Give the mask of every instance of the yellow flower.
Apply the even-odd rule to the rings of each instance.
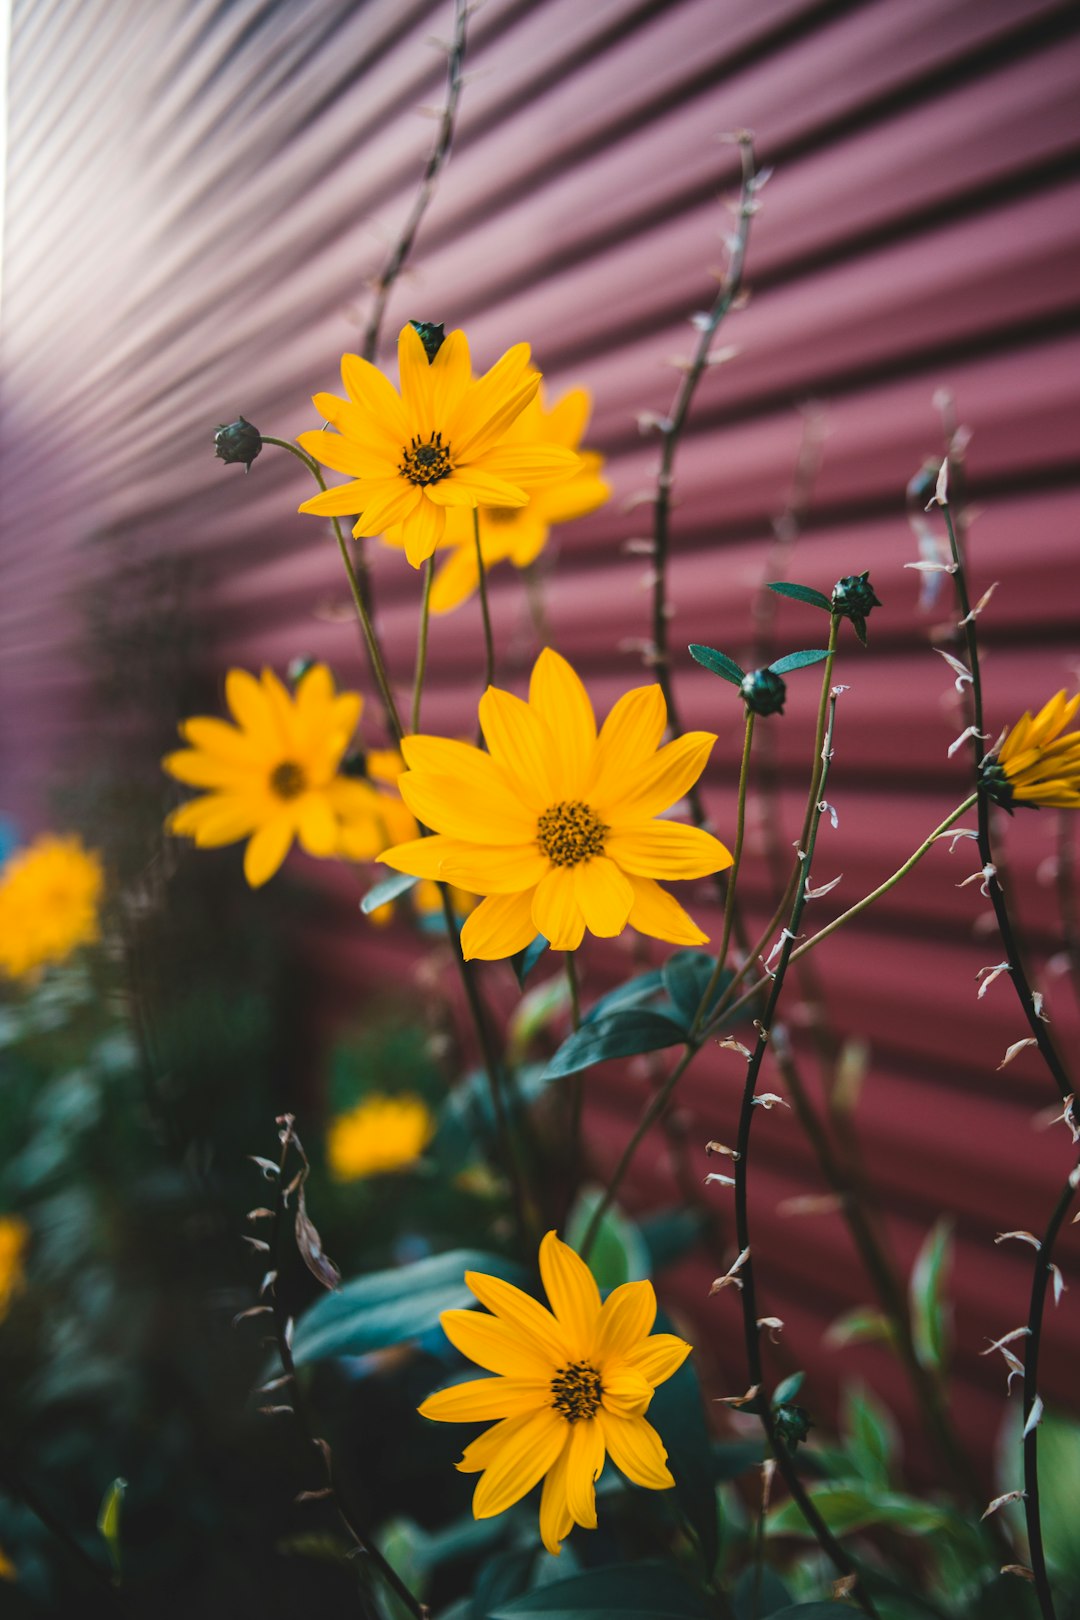
[[[596,452],[582,451],[576,467],[533,488],[522,480],[529,493],[528,505],[518,507],[482,505],[478,508],[481,550],[486,569],[507,560],[521,570],[536,560],[547,542],[552,525],[568,522],[592,512],[606,501],[611,490],[599,475],[603,458]],[[461,605],[479,586],[472,512],[460,508],[448,510],[442,546],[451,550],[435,577],[430,603],[433,614],[444,614]],[[508,430],[507,443],[551,442],[577,452],[587,425],[591,403],[588,391],[580,387],[569,392],[550,410],[544,408],[543,389],[528,403]],[[400,527],[389,530],[383,538],[393,547],[405,545]]]
[[[352,481],[306,500],[298,510],[323,516],[359,515],[352,534],[370,536],[400,524],[408,561],[416,568],[430,556],[443,536],[447,508],[485,505],[522,506],[529,499],[521,481],[575,467],[578,458],[556,444],[509,442],[506,430],[537,391],[540,375],[529,369],[530,347],[522,342],[507,351],[481,379],[473,380],[468,342],[462,330],[451,331],[430,363],[422,339],[410,324],[400,332],[398,350],[401,395],[379,369],[353,354],[342,357],[342,377],[348,400],[328,394],[314,395],[313,405],[338,432],[314,431],[299,435],[298,444],[323,465],[348,475]]]
[[[416,1162],[434,1133],[435,1121],[423,1099],[411,1094],[369,1096],[331,1122],[327,1136],[327,1159],[331,1174],[336,1180],[345,1181],[406,1169]]]
[[[0,1545],[0,1579],[15,1582],[18,1577],[17,1567]]]
[[[390,833],[372,854],[379,854],[394,843],[418,838],[419,832],[416,820],[400,796],[399,780],[406,767],[402,756],[394,750],[369,751],[366,760],[367,773],[373,782],[386,788],[387,792],[380,795],[380,803],[386,806],[386,822]],[[441,892],[434,881],[422,880],[411,891],[410,900],[421,918],[441,916],[443,912]],[[476,897],[458,888],[451,888],[451,898],[457,917],[466,917],[476,903]],[[370,913],[368,918],[379,927],[389,923],[393,916],[395,903],[391,901]]]
[[[0,1321],[7,1315],[13,1295],[24,1285],[23,1258],[29,1236],[29,1229],[26,1222],[16,1216],[0,1216]]]
[[[692,732],[659,748],[668,715],[659,685],[632,689],[617,702],[598,734],[589,695],[570,665],[552,649],[544,649],[533,668],[528,702],[490,686],[480,701],[480,720],[490,752],[451,740],[425,736],[405,737],[402,747],[409,770],[399,779],[403,799],[433,835],[390,849],[380,857],[387,866],[422,877],[447,881],[486,897],[466,920],[460,940],[466,958],[498,959],[524,949],[539,932],[555,950],[575,950],[587,929],[599,937],[614,937],[628,924],[642,933],[683,946],[704,943],[708,938],[655,879],[691,879],[728,868],[733,857],[717,839],[698,828],[657,818],[697,781],[716,738],[710,733]]]
[[[1080,707],[1080,693],[1068,700],[1064,689],[1047,702],[1035,718],[1027,711],[1009,733],[995,756],[987,757],[983,779],[988,792],[1007,809],[1017,802],[1037,806],[1068,808],[1080,807],[1080,731],[1061,735]]]
[[[544,1478],[539,1528],[545,1547],[555,1555],[574,1524],[596,1528],[595,1486],[609,1453],[616,1467],[637,1485],[661,1490],[674,1486],[662,1440],[644,1416],[656,1387],[677,1371],[692,1347],[672,1334],[651,1334],[657,1301],[650,1281],[630,1282],[614,1289],[603,1304],[588,1266],[551,1231],[540,1245],[540,1270],[551,1311],[506,1281],[470,1271],[464,1275],[468,1287],[491,1316],[460,1309],[444,1312],[439,1319],[447,1336],[462,1354],[497,1376],[459,1384],[430,1396],[418,1410],[439,1422],[500,1420],[467,1447],[457,1467],[465,1473],[481,1472],[472,1501],[476,1519],[491,1517],[514,1505]]]
[[[200,847],[214,847],[246,839],[244,873],[251,887],[261,886],[279,869],[295,838],[312,856],[372,860],[400,830],[400,823],[387,821],[387,805],[369,782],[342,776],[339,766],[361,715],[362,698],[353,692],[336,693],[333,677],[325,665],[316,664],[305,673],[292,696],[272,671],[264,669],[260,680],[239,668],[228,672],[225,695],[235,723],[199,716],[180,723],[180,734],[192,746],[169,755],[162,761],[165,770],[184,783],[209,790],[171,813],[166,826],[173,835],[190,837]]]
[[[44,966],[62,962],[79,946],[99,939],[99,908],[104,885],[104,872],[99,854],[86,850],[77,836],[61,837],[45,834],[11,856],[0,872],[0,971],[13,978],[35,974]]]

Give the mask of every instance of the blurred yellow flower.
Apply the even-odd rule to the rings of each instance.
[[[14,1582],[18,1577],[17,1568],[2,1546],[0,1546],[0,1579]]]
[[[1080,807],[1080,731],[1061,734],[1080,708],[1080,693],[1068,700],[1063,689],[1047,702],[1035,717],[1027,711],[1008,734],[995,756],[989,756],[984,767],[984,783],[992,796],[1007,809],[1014,803],[1063,808]]]
[[[26,1222],[16,1216],[0,1216],[0,1321],[7,1315],[13,1295],[24,1285],[23,1259],[29,1236],[29,1229]]]
[[[589,1267],[551,1231],[540,1245],[540,1271],[551,1309],[499,1278],[467,1271],[464,1281],[490,1315],[460,1309],[443,1312],[439,1320],[448,1338],[462,1354],[496,1376],[455,1385],[429,1397],[419,1409],[423,1416],[443,1422],[499,1421],[466,1448],[458,1470],[481,1474],[472,1501],[476,1519],[491,1518],[515,1504],[543,1479],[539,1529],[546,1549],[557,1556],[573,1525],[596,1528],[595,1486],[609,1453],[616,1467],[637,1485],[658,1490],[674,1486],[662,1440],[645,1416],[655,1389],[680,1367],[692,1347],[675,1335],[651,1333],[658,1307],[650,1281],[628,1282],[613,1290],[603,1304]]]
[[[13,979],[35,974],[44,966],[63,962],[78,946],[95,942],[100,936],[99,911],[104,885],[104,869],[99,855],[86,849],[78,837],[44,834],[23,849],[16,851],[0,870],[0,971]]]
[[[398,832],[401,824],[386,816],[389,805],[369,782],[342,774],[341,763],[360,716],[363,698],[349,691],[338,694],[327,666],[316,663],[301,677],[293,697],[273,672],[264,668],[260,680],[239,668],[228,672],[225,694],[234,722],[199,715],[180,723],[180,734],[190,746],[163,759],[164,769],[183,783],[208,790],[170,814],[166,826],[170,833],[191,838],[198,847],[213,847],[247,839],[243,868],[249,885],[259,887],[279,869],[295,839],[311,856],[372,860]]]
[[[725,869],[733,857],[717,839],[696,827],[657,818],[698,780],[716,738],[698,731],[659,747],[668,716],[660,686],[637,688],[620,698],[598,734],[591,702],[578,676],[560,655],[545,648],[533,668],[528,702],[490,686],[480,701],[480,719],[489,752],[449,739],[410,735],[401,745],[409,769],[400,779],[401,794],[420,822],[437,834],[388,849],[379,859],[396,870],[453,883],[486,897],[467,919],[460,937],[465,958],[498,959],[524,949],[538,933],[556,950],[576,950],[586,931],[611,938],[628,926],[668,942],[693,946],[708,938],[656,879],[692,879]]]
[[[367,774],[375,784],[386,789],[385,794],[380,794],[380,802],[385,805],[385,817],[388,833],[375,855],[396,843],[419,838],[419,829],[415,818],[400,796],[398,782],[406,767],[401,754],[394,750],[370,751],[366,760]],[[409,900],[422,918],[441,916],[443,909],[440,890],[434,881],[422,880],[410,891]],[[463,919],[476,904],[476,896],[452,886],[451,899],[456,915]],[[370,913],[368,919],[380,927],[390,922],[394,914],[395,902],[391,901]]]
[[[486,570],[505,560],[521,570],[531,564],[543,550],[553,525],[567,522],[592,512],[606,501],[611,490],[600,474],[603,458],[596,452],[580,451],[577,466],[534,487],[521,480],[529,495],[528,505],[515,507],[484,504],[478,508],[481,550]],[[478,588],[478,573],[472,511],[450,508],[441,545],[451,553],[437,570],[430,601],[432,613],[445,614],[460,605]],[[588,423],[591,404],[589,392],[581,387],[568,392],[550,409],[545,408],[542,389],[507,430],[507,443],[549,441],[577,452]],[[401,528],[390,528],[384,537],[387,544],[398,547],[405,545]]]
[[[416,1162],[434,1133],[434,1117],[422,1099],[412,1094],[376,1094],[363,1099],[352,1109],[336,1117],[329,1126],[326,1147],[328,1167],[335,1180],[346,1181],[407,1169]]]
[[[300,434],[298,444],[322,465],[348,475],[351,481],[305,500],[299,511],[324,516],[359,515],[352,533],[369,537],[399,524],[408,561],[416,568],[431,555],[442,538],[448,507],[473,508],[482,503],[510,507],[524,505],[529,497],[521,482],[574,468],[578,458],[558,444],[509,441],[506,432],[539,387],[539,375],[529,368],[530,348],[524,343],[512,347],[481,379],[473,380],[468,342],[460,329],[448,334],[431,361],[417,331],[408,323],[400,332],[398,347],[400,394],[378,368],[353,354],[342,357],[342,378],[348,399],[320,392],[312,403],[337,432],[318,430]]]

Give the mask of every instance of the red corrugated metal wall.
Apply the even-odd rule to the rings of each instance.
[[[474,15],[457,145],[385,329],[412,315],[465,325],[480,361],[527,337],[554,389],[586,382],[616,498],[561,537],[547,604],[555,642],[579,667],[601,709],[642,674],[633,643],[648,633],[649,598],[641,562],[622,547],[643,525],[632,498],[654,477],[656,446],[637,432],[637,412],[665,408],[731,221],[718,198],[735,183],[736,156],[717,136],[749,125],[774,173],[753,229],[747,274],[753,297],[724,332],[738,355],[706,376],[679,459],[671,582],[673,646],[701,639],[740,655],[801,438],[800,404],[817,400],[827,429],[824,461],[789,573],[820,586],[868,566],[881,599],[868,654],[846,646],[834,791],[841,827],[825,841],[821,875],[844,875],[821,909],[849,903],[891,870],[963,792],[962,768],[945,753],[959,726],[947,670],[929,648],[918,593],[903,487],[941,435],[933,393],[947,384],[969,427],[974,589],[1000,582],[983,622],[989,711],[996,728],[1076,676],[1080,259],[1080,22],[1073,6],[1036,0],[762,0],[752,7],[729,0],[488,0]],[[304,476],[267,453],[247,479],[212,461],[207,433],[237,412],[284,436],[315,424],[307,396],[335,384],[338,355],[358,341],[371,276],[407,213],[433,129],[417,108],[441,102],[449,2],[16,0],[13,21],[3,335],[3,550],[0,562],[0,808],[39,820],[54,766],[116,741],[70,655],[82,594],[113,553],[85,542],[96,533],[193,564],[207,672],[316,653],[370,692],[344,602],[338,559],[319,522],[295,515]],[[1028,1260],[992,1246],[996,1230],[1043,1224],[1066,1166],[1065,1141],[1031,1128],[1051,1090],[1027,1054],[997,1073],[1004,1048],[1024,1031],[1007,983],[975,1003],[975,970],[998,956],[961,848],[938,849],[908,884],[820,953],[834,1026],[871,1047],[857,1129],[905,1264],[943,1205],[957,1220],[958,1410],[984,1455],[1001,1410],[1002,1378],[978,1350],[1021,1319]],[[754,1195],[763,1301],[789,1324],[780,1357],[810,1366],[817,1400],[854,1367],[885,1378],[902,1413],[908,1399],[879,1352],[824,1349],[822,1328],[869,1293],[838,1217],[790,1218],[776,1206],[821,1184],[798,1126],[778,1110],[759,1125]],[[310,868],[327,906],[309,945],[331,1008],[411,971],[416,951],[406,935],[368,933],[355,915],[356,879]],[[1054,818],[1044,814],[1009,829],[1012,877],[1061,1040],[1075,1047],[1076,1007],[1057,965],[1054,893],[1045,881]],[[426,728],[467,730],[482,662],[476,603],[434,626]],[[707,799],[721,833],[731,822],[742,723],[707,676],[681,656],[676,669],[687,723],[719,730]],[[724,1385],[742,1388],[735,1301],[703,1302],[715,1262],[702,1256],[675,1280]],[[589,1126],[598,1162],[612,1161],[648,1091],[645,1075],[624,1064],[589,1079]],[[738,1061],[706,1052],[685,1086],[690,1142],[733,1135]],[[419,582],[395,555],[373,556],[381,624],[400,680],[410,674]],[[794,836],[815,683],[793,678],[788,716],[776,729],[784,807]],[[502,680],[521,683],[534,651],[517,578],[491,582]],[[1044,1353],[1046,1396],[1076,1404],[1068,1369],[1080,1346],[1080,1286],[1057,1311]],[[654,1204],[672,1197],[667,1151],[660,1136],[643,1150],[632,1198]],[[804,611],[782,608],[778,646],[812,640]],[[593,989],[612,975],[611,953],[590,958]],[[753,905],[768,905],[761,860],[749,875]],[[1067,1277],[1080,1256],[1072,1232],[1062,1244]]]

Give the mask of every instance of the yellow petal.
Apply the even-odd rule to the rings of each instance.
[[[403,478],[365,480],[363,484],[363,499],[361,505],[350,509],[361,513],[353,529],[353,534],[368,537],[376,535],[392,525],[400,523],[405,532],[406,550],[408,551],[408,528],[421,502],[420,493]]]
[[[227,673],[225,689],[226,700],[238,725],[264,748],[273,746],[276,739],[276,731],[266,694],[260,682],[248,672],[240,669],[232,669]]]
[[[568,1508],[575,1522],[588,1530],[596,1528],[595,1482],[602,1472],[605,1459],[605,1445],[600,1425],[595,1419],[579,1420],[572,1427],[570,1451],[566,1467],[566,1491]]]
[[[474,745],[457,740],[420,734],[405,736],[402,742],[402,752],[407,768],[412,771],[459,778],[481,797],[492,793],[501,800],[511,791],[509,780],[489,754]]]
[[[452,611],[471,596],[478,586],[479,574],[474,548],[470,546],[456,546],[436,574],[429,605],[433,614],[442,615]]]
[[[259,828],[252,836],[245,849],[244,862],[245,877],[252,888],[260,887],[277,871],[284,860],[293,841],[293,824],[291,816],[286,813],[279,815]]]
[[[515,793],[530,808],[540,811],[557,801],[557,756],[552,732],[540,715],[518,697],[495,687],[488,687],[479,703],[479,719],[491,755],[508,775]]]
[[[540,380],[538,374],[533,374],[505,396],[484,424],[480,424],[473,410],[472,422],[464,434],[454,441],[460,445],[459,453],[463,461],[471,465],[483,465],[484,458],[506,436],[507,431],[536,394]]]
[[[667,1454],[658,1434],[644,1417],[624,1417],[608,1412],[602,1406],[597,1415],[607,1449],[617,1468],[634,1483],[649,1489],[671,1488],[675,1482],[666,1465]]]
[[[484,847],[447,838],[439,874],[440,878],[474,894],[520,896],[526,891],[532,891],[547,872],[549,863],[534,843],[520,845]]]
[[[375,479],[392,477],[397,473],[398,463],[381,450],[345,437],[339,432],[312,430],[298,435],[297,442],[303,450],[323,466],[354,479]]]
[[[422,340],[411,324],[406,324],[399,333],[398,356],[401,394],[405,412],[410,425],[410,434],[425,440],[429,439],[437,427],[443,426],[434,420],[431,369]]]
[[[461,1309],[444,1311],[440,1317],[440,1324],[449,1341],[467,1358],[486,1370],[510,1378],[532,1382],[547,1380],[549,1388],[554,1374],[566,1360],[561,1347],[558,1358],[547,1355],[517,1326],[482,1312]]]
[[[384,850],[379,857],[380,863],[408,875],[434,880],[438,879],[443,845],[448,841],[434,836],[418,839]]]
[[[696,732],[686,734],[659,749],[646,763],[640,766],[621,783],[609,804],[594,789],[592,800],[603,819],[614,824],[657,816],[680,800],[701,775],[717,737],[712,733]]]
[[[553,866],[538,886],[532,898],[532,917],[536,931],[544,936],[553,950],[576,950],[581,943],[585,928],[584,916],[576,898],[576,888],[572,868]]]
[[[441,506],[457,509],[474,508],[482,505],[513,508],[526,506],[529,496],[521,487],[487,472],[483,468],[470,465],[456,468],[450,477],[429,487],[430,498]]]
[[[341,371],[343,383],[351,399],[378,422],[383,423],[403,447],[409,442],[408,423],[400,397],[384,373],[370,362],[352,354],[342,356]]]
[[[608,1357],[624,1358],[649,1334],[655,1319],[657,1307],[654,1286],[646,1280],[625,1283],[615,1288],[604,1301],[598,1323],[596,1352],[599,1365],[603,1368]]]
[[[597,746],[592,780],[587,791],[601,802],[616,802],[619,790],[629,776],[646,764],[659,745],[667,722],[666,705],[659,685],[631,689],[616,702],[602,726]]]
[[[628,1366],[639,1372],[654,1386],[665,1381],[677,1371],[691,1351],[691,1345],[675,1335],[663,1333],[652,1335],[626,1353],[625,1359]]]
[[[473,1512],[476,1519],[492,1517],[504,1511],[522,1498],[536,1485],[558,1458],[565,1442],[565,1421],[549,1408],[528,1416],[507,1419],[501,1424],[497,1455],[482,1474],[473,1496]]]
[[[592,934],[605,938],[615,937],[625,929],[633,904],[634,895],[628,879],[611,860],[604,857],[595,857],[573,868],[575,898],[586,925]]]
[[[572,1441],[572,1427],[568,1425],[568,1430],[562,1451],[546,1475],[540,1505],[540,1528],[541,1538],[547,1551],[556,1556],[560,1555],[562,1541],[570,1532],[574,1523],[567,1501],[567,1473]]]
[[[401,524],[407,560],[416,569],[431,556],[441,540],[445,525],[445,514],[429,497],[429,491],[425,490],[409,516],[401,520]]]
[[[552,1310],[562,1326],[571,1351],[571,1360],[589,1359],[592,1353],[596,1327],[601,1308],[599,1290],[589,1267],[568,1245],[560,1240],[554,1231],[549,1231],[542,1240],[539,1252],[540,1273]]]
[[[214,792],[179,808],[169,819],[168,830],[175,835],[192,837],[199,848],[219,847],[249,836],[258,825],[264,814],[264,804],[252,797]]]
[[[649,822],[614,827],[605,837],[605,852],[626,872],[648,877],[684,880],[700,877],[726,869],[732,864],[732,855],[720,841],[700,828],[669,821],[654,820]]]
[[[534,1343],[535,1349],[551,1359],[558,1368],[571,1360],[567,1336],[554,1316],[536,1300],[513,1285],[501,1279],[480,1273],[465,1272],[465,1282],[481,1304]]]
[[[352,515],[362,511],[368,487],[367,481],[351,481],[345,484],[332,487],[304,501],[297,510],[301,513],[329,517]]]
[[[464,959],[501,960],[526,948],[532,941],[537,931],[532,920],[532,890],[514,895],[494,895],[484,899],[470,914],[462,928],[461,945]]]
[[[238,764],[227,762],[216,756],[192,749],[175,751],[164,757],[161,763],[163,768],[179,781],[191,786],[222,789],[232,786],[239,788],[252,782],[254,773],[250,762]]]
[[[458,328],[446,335],[429,369],[433,406],[433,418],[437,426],[448,423],[472,381],[471,362],[469,347],[465,333]]]
[[[338,841],[338,824],[324,795],[320,793],[307,793],[298,803],[296,808],[298,837],[303,849],[312,856],[326,858],[336,853]]]
[[[424,826],[474,845],[520,845],[535,840],[536,816],[508,789],[498,790],[493,785],[483,797],[478,797],[473,782],[454,776],[409,771],[399,778],[399,789],[406,804]]]
[[[574,451],[549,442],[505,442],[486,451],[483,456],[484,470],[526,488],[531,484],[571,476],[579,469],[580,459]]]
[[[436,1421],[485,1421],[519,1415],[552,1405],[550,1380],[530,1381],[518,1378],[494,1377],[461,1383],[433,1394],[418,1409],[422,1416]]]
[[[679,903],[652,879],[627,874],[634,893],[634,903],[629,918],[629,925],[642,934],[675,944],[691,946],[708,943],[708,938]]]
[[[615,1414],[628,1417],[643,1414],[650,1403],[653,1393],[653,1387],[642,1373],[624,1366],[619,1370],[604,1373],[602,1401],[605,1409]]]
[[[195,749],[232,764],[250,766],[253,762],[261,764],[261,757],[257,746],[251,737],[230,723],[211,717],[198,716],[182,721],[179,728],[182,738]]]
[[[597,732],[593,708],[584,685],[566,659],[550,648],[544,648],[535,662],[530,681],[529,706],[547,725],[554,742],[554,750],[558,766],[558,779],[555,786],[558,798],[576,798],[581,795],[596,744]]]
[[[318,414],[344,437],[367,446],[373,454],[395,468],[399,466],[403,447],[409,442],[399,399],[388,380],[384,378],[394,408],[384,417],[357,403],[325,393],[313,395],[313,403]],[[393,419],[397,424],[396,432],[390,425]]]

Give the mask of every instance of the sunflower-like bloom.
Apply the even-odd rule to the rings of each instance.
[[[0,1220],[0,1321],[7,1314],[13,1295],[24,1285],[23,1259],[29,1236],[29,1229],[25,1221],[16,1216],[2,1216]]]
[[[600,937],[616,937],[628,924],[642,933],[683,946],[706,943],[707,937],[656,879],[693,879],[727,868],[733,857],[715,837],[695,827],[655,818],[684,795],[701,774],[716,738],[711,733],[691,732],[659,748],[668,717],[660,686],[634,688],[617,702],[598,733],[588,693],[570,665],[552,649],[544,649],[533,668],[528,701],[489,686],[478,710],[489,752],[462,742],[427,736],[405,737],[402,747],[408,770],[400,779],[401,794],[420,822],[437,834],[387,850],[379,859],[399,871],[452,883],[487,898],[467,918],[460,938],[465,958],[498,959],[524,949],[539,932],[555,950],[576,950],[586,929]]]
[[[542,389],[525,407],[507,431],[507,442],[517,444],[550,441],[580,455],[577,466],[534,487],[530,484],[528,505],[518,507],[481,505],[478,510],[481,550],[486,570],[505,560],[522,570],[534,562],[546,545],[552,526],[587,515],[607,501],[611,489],[600,475],[603,461],[598,452],[578,450],[587,426],[591,404],[589,392],[581,387],[568,392],[550,410],[545,408]],[[472,511],[449,509],[441,545],[450,551],[435,577],[430,600],[431,612],[444,615],[466,601],[479,585]],[[404,547],[403,531],[398,526],[385,533],[386,544]]]
[[[87,850],[76,836],[62,837],[46,834],[12,855],[0,871],[0,971],[12,978],[31,977],[44,967],[64,961],[79,946],[95,942],[100,936],[99,909],[104,886],[104,870],[99,854]]]
[[[529,498],[524,484],[574,469],[578,458],[559,444],[508,440],[508,429],[538,390],[539,374],[529,368],[530,348],[524,343],[512,347],[482,378],[473,380],[468,342],[462,330],[450,332],[430,362],[421,337],[410,324],[400,332],[398,347],[400,394],[378,368],[354,355],[343,356],[341,369],[347,400],[321,393],[312,398],[316,409],[338,432],[319,430],[300,434],[298,444],[324,466],[348,475],[352,481],[305,500],[299,511],[324,516],[359,515],[352,534],[370,537],[398,525],[409,562],[416,568],[431,555],[443,536],[448,508],[487,505],[523,507]]]
[[[466,1272],[465,1283],[491,1316],[464,1309],[443,1312],[439,1320],[448,1338],[463,1355],[497,1376],[459,1384],[430,1396],[418,1410],[439,1422],[500,1420],[467,1447],[457,1467],[465,1473],[481,1473],[472,1502],[476,1519],[490,1518],[512,1506],[544,1478],[539,1526],[545,1547],[555,1555],[574,1524],[596,1528],[595,1486],[609,1453],[616,1467],[637,1485],[658,1490],[674,1486],[662,1440],[645,1416],[655,1388],[679,1369],[692,1347],[675,1335],[651,1333],[658,1307],[649,1281],[629,1282],[613,1290],[603,1304],[589,1267],[551,1231],[540,1244],[539,1267],[551,1310],[509,1283],[485,1274]]]
[[[984,761],[982,780],[984,788],[995,801],[1010,810],[1015,803],[1062,808],[1080,808],[1080,731],[1061,734],[1080,708],[1080,693],[1069,699],[1063,689],[1047,702],[1035,717],[1027,711],[1007,735],[999,750]]]
[[[338,693],[327,666],[316,663],[301,677],[293,697],[274,673],[264,668],[260,679],[236,668],[226,678],[226,696],[233,722],[200,715],[180,722],[180,734],[190,746],[163,759],[163,768],[183,783],[208,790],[171,813],[166,825],[169,833],[190,838],[200,847],[214,847],[247,839],[243,868],[249,885],[259,887],[279,869],[295,839],[312,856],[372,860],[401,829],[401,823],[386,820],[392,801],[379,795],[371,783],[342,775],[341,762],[361,715],[362,697],[353,692]]]
[[[423,1099],[411,1094],[386,1095],[378,1094],[366,1097],[353,1108],[333,1119],[327,1134],[326,1153],[331,1175],[337,1180],[348,1181],[406,1169],[415,1163],[434,1134],[435,1120]]]

